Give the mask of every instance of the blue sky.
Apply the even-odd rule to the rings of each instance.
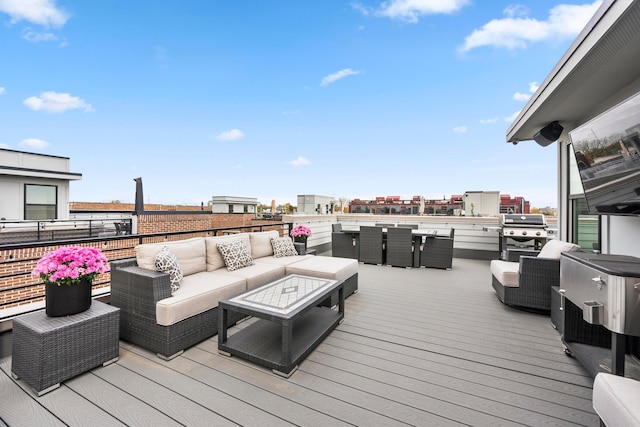
[[[514,146],[506,143],[506,129],[602,2],[581,0],[482,1],[478,0],[249,0],[0,0],[0,147],[70,157],[71,170],[84,176],[71,184],[70,201],[135,201],[135,177],[142,177],[146,203],[199,204],[219,195],[255,197],[264,204],[295,202],[298,193],[362,199],[394,195],[433,198],[483,190],[523,196],[539,207],[556,205],[556,153],[554,145],[544,148],[531,141]]]

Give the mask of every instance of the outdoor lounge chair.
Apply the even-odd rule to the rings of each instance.
[[[492,260],[490,266],[492,277],[492,285],[502,303],[509,305],[547,311],[551,310],[551,286],[559,286],[560,276],[560,256],[562,252],[575,251],[581,250],[579,245],[558,240],[548,241],[537,256],[522,255],[518,258],[505,261],[499,260]],[[514,256],[519,256],[517,251],[507,251]]]

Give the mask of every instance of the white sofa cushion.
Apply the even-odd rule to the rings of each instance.
[[[581,249],[580,245],[560,240],[554,239],[546,242],[537,256],[541,258],[545,258],[560,259],[562,252],[567,252],[580,251]]]
[[[499,260],[491,260],[490,267],[491,273],[503,286],[508,287],[519,287],[519,262],[511,262]]]
[[[605,373],[598,373],[594,381],[592,402],[594,409],[604,423],[608,426],[636,426],[640,425],[640,405],[637,404],[640,400],[640,381],[611,374]]]
[[[358,261],[354,259],[320,256],[310,256],[309,258],[290,264],[286,266],[286,274],[297,274],[336,280],[345,280],[358,272]]]
[[[251,255],[254,259],[259,258],[266,256],[270,256],[274,254],[273,249],[271,242],[271,239],[279,237],[279,232],[275,230],[270,230],[272,231],[256,232],[249,233],[250,239]]]
[[[284,266],[271,263],[257,263],[254,265],[232,271],[225,272],[226,275],[232,275],[236,277],[241,278],[246,281],[246,289],[250,290],[284,277],[285,273],[285,268]]]
[[[249,233],[240,233],[234,235],[210,237],[204,238],[206,249],[206,271],[213,271],[225,267],[225,263],[223,258],[216,245],[221,242],[227,242],[239,239],[244,240],[248,247],[250,243]]]
[[[284,257],[277,257],[273,256],[264,257],[254,260],[256,264],[264,263],[275,264],[285,266],[313,257],[315,255],[300,255]]]
[[[184,277],[181,287],[173,293],[171,297],[158,301],[156,305],[156,320],[159,325],[168,326],[218,306],[218,301],[241,293],[246,291],[246,283],[243,278],[222,273],[212,272],[201,272]]]
[[[151,270],[156,270],[155,263],[155,259],[158,252],[166,245],[176,257],[185,276],[199,272],[206,271],[206,250],[204,238],[198,237],[196,238],[174,241],[139,245],[135,247],[137,266]]]

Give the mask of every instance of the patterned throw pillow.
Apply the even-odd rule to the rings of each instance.
[[[290,237],[280,237],[278,238],[272,238],[271,241],[275,258],[285,257],[292,256],[297,256],[298,253]]]
[[[155,266],[157,271],[161,272],[168,273],[170,278],[171,291],[172,293],[179,289],[183,278],[183,273],[180,265],[175,255],[167,246],[164,246],[158,253],[155,258]]]
[[[217,247],[223,258],[226,266],[229,271],[233,271],[248,266],[254,265],[254,262],[247,245],[244,240],[234,240],[229,242],[219,243],[218,242]]]

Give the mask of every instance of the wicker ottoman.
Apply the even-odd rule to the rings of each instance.
[[[14,319],[13,324],[12,374],[15,379],[22,379],[33,388],[39,396],[57,388],[64,381],[100,365],[106,365],[116,361],[119,356],[119,309],[97,301],[93,301],[91,307],[86,311],[75,315],[63,317],[47,317],[44,311],[28,314]]]

